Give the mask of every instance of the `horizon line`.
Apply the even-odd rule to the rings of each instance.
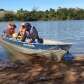
[[[52,9],[56,10],[60,8],[64,8],[68,9],[72,8],[77,9],[84,9],[84,8],[80,7],[62,7],[60,6],[56,8],[51,8],[51,7],[46,9],[38,8],[26,9],[28,8],[21,8],[13,9],[1,8],[0,9],[6,10],[7,12],[7,10],[10,11],[16,11],[21,9],[31,11],[35,9],[35,10],[40,11],[44,11]]]

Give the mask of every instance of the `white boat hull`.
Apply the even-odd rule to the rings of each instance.
[[[45,39],[43,44],[35,44],[37,43],[33,44],[28,44],[14,41],[6,39],[7,40],[2,40],[3,44],[7,46],[8,48],[13,49],[21,53],[28,54],[35,54],[44,53],[49,52],[47,53],[51,52],[55,52],[57,50],[61,49],[62,50],[69,51],[70,48],[72,44],[68,43],[61,42],[57,41],[46,40]],[[11,43],[11,41],[12,41],[12,42]]]

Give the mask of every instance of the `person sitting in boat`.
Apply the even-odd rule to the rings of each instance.
[[[39,38],[38,32],[36,28],[34,26],[32,27],[30,23],[26,23],[22,26],[24,27],[19,29],[21,29],[19,33],[19,34],[22,33],[23,33],[22,36],[21,41],[25,42],[26,38],[28,41],[28,43],[32,43],[37,42],[35,40],[37,39],[39,43],[43,43],[43,39]],[[25,29],[24,30],[24,31],[21,30]],[[22,32],[21,33],[21,31],[22,31]]]
[[[25,23],[22,23],[18,33],[17,38],[18,39],[22,41],[24,41],[24,37],[26,33]]]
[[[31,26],[31,24],[29,23],[25,23],[26,31],[26,36],[29,40],[28,41],[29,43],[33,43],[36,42],[35,40],[38,40],[36,41],[40,43],[43,43],[43,39],[41,38],[39,38],[38,32],[36,28],[34,27],[36,26]]]
[[[14,32],[15,34],[16,25],[14,24],[9,23],[6,30],[4,32],[4,36],[7,37],[11,37],[12,39]]]

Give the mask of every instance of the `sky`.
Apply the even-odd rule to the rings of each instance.
[[[47,10],[51,8],[56,9],[59,7],[73,8],[84,8],[84,0],[1,0],[0,4],[0,8],[8,10],[17,10],[22,8],[27,10],[31,10],[35,8],[35,9],[40,10]]]

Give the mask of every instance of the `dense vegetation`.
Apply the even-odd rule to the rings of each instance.
[[[2,9],[0,9],[0,21],[15,21],[13,20],[18,21],[33,21],[44,20],[48,21],[46,20],[83,20],[84,18],[84,9],[76,8],[63,8],[59,7],[59,8],[55,10],[55,9],[50,8],[49,10],[41,11],[39,9],[39,11],[35,9],[34,9],[31,11],[20,9],[15,12],[13,11],[9,11]]]

